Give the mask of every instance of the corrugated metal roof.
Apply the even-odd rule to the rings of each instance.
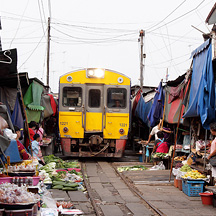
[[[215,11],[216,7],[216,2],[213,7],[207,17],[205,22],[209,24],[209,25],[214,24],[216,23],[216,9]]]

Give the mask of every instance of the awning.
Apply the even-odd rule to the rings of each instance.
[[[195,117],[200,116],[202,124],[205,129],[209,129],[209,124],[215,120],[215,86],[213,73],[212,58],[212,46],[210,40],[208,40],[199,47],[194,51],[193,64],[193,68],[191,85],[189,101],[188,109],[187,110],[183,117]]]

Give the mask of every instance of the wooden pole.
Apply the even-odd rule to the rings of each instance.
[[[50,60],[49,61],[50,55],[50,16],[48,19],[48,25],[47,40],[47,85],[49,88],[49,68],[50,70],[49,66]]]
[[[22,104],[23,110],[25,117],[25,125],[26,127],[29,140],[29,144],[31,149],[31,155],[33,155],[32,148],[31,140],[29,130],[28,124],[28,120],[26,112],[26,108],[24,102],[22,93],[20,81],[18,71],[17,72],[18,86],[18,91],[20,92]]]
[[[165,97],[163,111],[163,117],[162,122],[160,127],[163,128],[163,124],[165,116],[165,112],[166,100],[166,91],[165,93]]]
[[[176,147],[178,132],[179,126],[181,117],[183,104],[183,100],[182,99],[180,112],[179,116],[177,126],[175,138],[174,147],[172,159],[170,172],[169,181],[170,183],[171,178],[172,170],[174,159]]]

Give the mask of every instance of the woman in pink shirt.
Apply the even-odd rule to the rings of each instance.
[[[210,125],[210,130],[211,134],[215,137],[211,144],[210,153],[208,157],[208,160],[212,157],[216,155],[216,122],[211,124]],[[216,168],[216,167],[212,167],[212,177],[214,177],[216,181]]]

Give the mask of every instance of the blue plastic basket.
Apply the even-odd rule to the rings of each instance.
[[[205,181],[196,181],[186,180],[182,180],[182,191],[187,195],[191,197],[195,197],[200,196],[199,193],[202,193],[204,189],[204,185]]]

